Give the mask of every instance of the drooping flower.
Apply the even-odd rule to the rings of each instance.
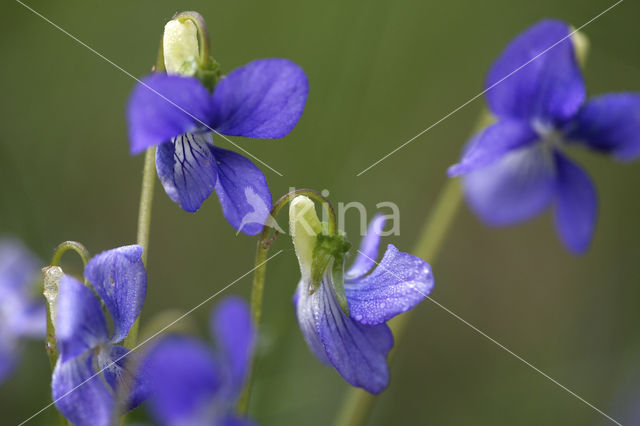
[[[212,333],[217,345],[217,350],[213,351],[206,345],[193,338],[182,336],[171,336],[163,338],[144,359],[145,369],[152,381],[153,392],[149,400],[151,411],[158,423],[169,426],[190,425],[217,425],[232,426],[253,425],[249,420],[238,417],[235,413],[235,406],[244,384],[250,364],[255,342],[255,331],[247,304],[241,298],[227,297],[212,314],[210,324]]]
[[[46,331],[46,315],[44,303],[41,298],[37,298],[36,286],[39,281],[39,262],[19,240],[6,237],[0,240],[0,383],[7,379],[13,371],[20,357],[20,350],[24,339],[43,339]]]
[[[591,242],[597,216],[597,199],[595,187],[586,172],[566,156],[566,149],[575,146],[586,147],[624,161],[634,160],[640,156],[640,93],[621,93],[602,95],[586,101],[586,90],[576,53],[577,43],[568,24],[554,20],[543,20],[521,34],[511,42],[493,65],[486,81],[488,106],[498,121],[475,135],[469,142],[460,162],[449,169],[449,176],[462,175],[466,198],[472,209],[486,223],[496,226],[510,225],[532,218],[550,206],[554,205],[555,225],[561,239],[570,251],[578,254],[587,250]]]
[[[214,140],[223,135],[265,139],[282,138],[294,128],[302,114],[308,93],[308,81],[302,68],[287,59],[259,59],[234,70],[219,80],[211,92],[195,75],[193,56],[198,54],[196,35],[198,31],[189,20],[182,23],[173,20],[167,26],[165,33],[164,54],[167,73],[157,72],[145,78],[135,87],[128,104],[128,121],[131,152],[135,154],[157,145],[156,162],[157,173],[168,196],[188,212],[195,212],[214,190],[218,195],[225,217],[235,229],[250,235],[259,233],[265,221],[255,220],[250,223],[243,223],[242,218],[254,212],[269,212],[272,205],[271,195],[263,173],[246,156],[214,146]],[[184,60],[183,67],[177,64]]]
[[[339,247],[319,272],[321,279],[316,283],[318,268],[314,263],[321,259],[322,246],[331,246],[342,238],[327,238],[321,233],[323,228],[318,218],[312,201],[304,196],[298,196],[291,202],[290,209],[291,232],[301,271],[301,278],[294,296],[294,303],[299,323],[306,342],[317,358],[329,366],[333,366],[344,379],[352,385],[376,394],[384,390],[389,382],[387,355],[393,344],[393,336],[386,322],[393,317],[411,309],[428,296],[434,284],[431,268],[424,260],[400,251],[390,243],[381,261],[377,262],[379,242],[385,221],[384,216],[376,216],[369,225],[353,265],[343,275],[345,246]]]
[[[60,279],[54,322],[59,355],[52,377],[52,397],[59,411],[75,425],[106,426],[112,424],[114,412],[123,408],[130,409],[141,403],[147,392],[147,382],[138,369],[134,372],[134,364],[127,348],[117,344],[124,339],[140,313],[146,294],[146,272],[141,258],[142,247],[135,245],[108,250],[92,258],[85,267],[85,277],[92,286],[99,299],[90,288],[71,276],[65,275]],[[111,317],[113,326],[111,332],[101,305],[101,300]],[[124,407],[115,406],[124,396],[129,396]]]

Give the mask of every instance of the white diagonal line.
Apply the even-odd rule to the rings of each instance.
[[[490,336],[477,327],[461,317],[457,314],[431,297],[414,288],[417,292],[455,318],[508,353],[570,394],[612,422],[619,426],[623,425],[617,421],[570,389],[565,386],[543,371]],[[359,249],[358,252],[392,275],[401,280],[402,278],[361,251]]]
[[[158,331],[138,344],[124,355],[118,358],[76,386],[38,411],[27,419],[21,422],[18,426],[22,426],[52,406],[59,401],[63,399],[86,383],[100,374],[105,370],[111,367],[121,360],[153,339],[204,305],[251,273],[265,264],[284,251],[280,250],[262,262],[224,287],[201,302],[173,321],[168,324]]]
[[[189,116],[200,124],[221,137],[238,149],[272,171],[282,178],[284,175],[248,151],[202,121],[172,101],[145,83],[123,68],[76,37],[20,0],[14,0],[18,3],[53,26],[54,27],[87,49],[143,86],[157,95],[170,104]]]
[[[492,89],[523,68],[546,53],[550,50],[590,24],[623,2],[625,0],[618,0],[618,1],[597,15],[545,50],[510,73],[506,76],[471,98],[422,131],[399,146],[378,160],[360,172],[356,176],[358,177],[389,157],[438,125]]]

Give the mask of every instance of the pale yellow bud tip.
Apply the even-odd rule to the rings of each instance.
[[[590,43],[588,38],[582,31],[576,31],[572,36],[572,42],[574,46],[576,56],[579,66],[583,69],[585,68],[588,54],[589,53]]]
[[[322,226],[316,212],[314,202],[309,198],[305,196],[298,196],[291,201],[289,209],[290,232],[292,236],[294,246],[300,265],[303,280],[308,280],[310,276],[313,256],[313,252],[316,242],[317,236],[322,230]]]
[[[52,324],[56,325],[57,299],[59,291],[60,281],[64,274],[62,269],[57,266],[49,266],[44,268],[43,267],[44,285],[44,289],[43,293],[49,305],[49,311]]]
[[[165,25],[163,37],[163,51],[165,68],[168,74],[178,74],[192,76],[196,70],[196,60],[199,55],[199,48],[197,32],[197,26],[190,20],[181,21],[176,19],[170,21]]]

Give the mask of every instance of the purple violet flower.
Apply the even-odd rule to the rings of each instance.
[[[214,190],[218,195],[225,217],[234,228],[252,236],[260,232],[272,205],[272,199],[264,175],[249,159],[237,153],[214,146],[215,132],[225,135],[267,139],[284,137],[294,128],[302,114],[308,93],[308,82],[303,69],[289,60],[272,58],[256,60],[234,70],[219,81],[211,93],[197,78],[156,73],[145,78],[135,87],[128,104],[128,122],[131,151],[134,155],[158,144],[156,163],[157,173],[168,196],[188,212],[195,212]],[[261,212],[264,220],[243,224],[242,218],[255,211]]]
[[[59,355],[52,377],[52,396],[60,412],[75,425],[107,426],[111,424],[118,396],[124,393],[129,396],[125,408],[132,409],[143,401],[148,391],[146,377],[139,371],[133,374],[127,348],[116,344],[124,339],[141,311],[146,296],[146,272],[141,258],[142,247],[135,245],[108,250],[92,258],[85,268],[85,277],[98,295],[112,318],[113,328],[110,332],[100,301],[91,289],[71,276],[65,275],[60,280],[54,322]]]
[[[40,277],[39,262],[19,240],[11,238],[2,238],[0,242],[0,383],[7,379],[14,369],[20,357],[20,350],[24,339],[44,339],[46,332],[46,309],[42,299],[37,297],[36,287]]]
[[[228,297],[218,305],[212,314],[210,323],[212,334],[217,344],[217,350],[213,351],[206,345],[195,339],[183,336],[170,336],[163,339],[145,356],[144,369],[152,379],[153,392],[149,400],[151,412],[160,424],[171,426],[188,425],[204,425],[247,426],[255,424],[235,415],[235,406],[244,384],[249,368],[255,342],[255,332],[249,309],[245,301],[235,297]]]
[[[461,161],[449,169],[449,176],[462,175],[466,198],[473,211],[485,222],[494,226],[510,225],[530,219],[553,204],[556,228],[562,241],[571,252],[579,254],[587,250],[591,242],[597,216],[597,199],[595,187],[586,172],[566,156],[565,149],[577,145],[610,155],[621,161],[635,160],[640,154],[640,93],[607,94],[586,101],[586,91],[569,25],[557,20],[543,20],[528,29],[511,42],[490,69],[486,83],[488,107],[497,118],[497,122],[478,133],[469,141]]]
[[[384,216],[378,215],[372,220],[364,237],[354,263],[344,274],[344,289],[336,285],[336,276],[332,260],[326,268],[316,289],[312,282],[314,253],[321,226],[311,199],[299,195],[290,205],[291,230],[302,276],[294,296],[294,303],[301,330],[310,349],[320,361],[335,368],[342,377],[353,386],[360,387],[373,394],[381,393],[389,383],[387,356],[393,345],[393,336],[386,322],[395,316],[411,309],[427,297],[435,284],[430,265],[420,258],[401,252],[390,243],[381,261],[377,263],[379,242],[385,221]],[[339,300],[343,296],[347,298],[348,314]],[[338,276],[342,276],[343,263],[338,263]]]

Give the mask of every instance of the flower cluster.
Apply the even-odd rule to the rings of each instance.
[[[577,145],[610,155],[626,162],[640,157],[640,93],[607,94],[586,101],[586,90],[579,64],[573,32],[567,23],[546,19],[531,27],[511,42],[490,69],[486,82],[488,106],[498,121],[474,136],[470,141],[460,162],[449,169],[449,176],[463,175],[466,198],[473,210],[487,223],[498,226],[514,224],[531,218],[553,204],[557,231],[565,245],[574,253],[583,253],[589,247],[597,216],[597,200],[595,187],[586,172],[566,155],[566,149]]]
[[[227,221],[237,230],[253,236],[261,232],[257,259],[268,250],[271,217],[289,202],[290,231],[301,274],[293,299],[295,313],[304,338],[312,353],[322,362],[336,370],[349,384],[377,395],[389,385],[388,355],[395,340],[387,321],[410,310],[428,297],[435,284],[430,264],[389,244],[380,260],[378,254],[386,217],[378,215],[372,220],[350,267],[345,266],[351,246],[335,223],[335,213],[325,198],[310,190],[300,190],[326,204],[334,219],[322,224],[312,199],[295,190],[274,205],[264,176],[248,157],[216,146],[214,140],[224,135],[266,139],[284,137],[295,127],[304,109],[308,92],[307,76],[297,64],[285,59],[257,59],[223,76],[209,52],[206,25],[196,12],[183,12],[166,24],[158,67],[134,88],[127,110],[131,154],[154,148],[156,172],[168,196],[186,212],[196,212],[215,190]],[[143,243],[111,249],[85,261],[84,283],[65,273],[56,264],[45,269],[44,293],[49,303],[49,322],[43,304],[32,299],[38,263],[18,241],[0,240],[0,381],[8,377],[19,356],[18,350],[24,337],[43,338],[47,324],[47,348],[54,367],[51,386],[55,406],[72,424],[105,426],[119,423],[121,415],[147,401],[155,422],[169,426],[194,425],[253,425],[244,412],[258,328],[264,269],[257,271],[251,310],[245,301],[231,296],[220,303],[209,320],[216,349],[186,335],[165,335],[139,356],[133,353],[137,324],[146,296],[146,237]],[[472,209],[490,225],[508,225],[529,219],[553,204],[557,229],[564,244],[574,253],[582,253],[590,246],[597,215],[596,191],[587,173],[567,156],[569,148],[580,145],[625,161],[640,158],[640,93],[610,94],[587,100],[574,33],[563,21],[544,20],[533,26],[510,43],[490,70],[486,83],[488,106],[496,121],[470,139],[459,163],[449,169],[450,176],[463,176],[465,194]],[[148,161],[145,175],[153,177],[153,161]]]

